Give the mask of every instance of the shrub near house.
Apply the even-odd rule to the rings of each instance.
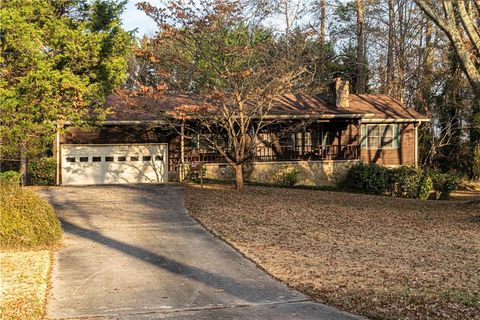
[[[28,170],[31,181],[30,181],[32,185],[55,185],[56,170],[57,170],[56,166],[56,162],[54,158],[39,158],[41,159],[34,160],[30,162]]]
[[[52,206],[44,199],[32,191],[21,187],[16,183],[1,180],[0,183],[0,196],[1,200],[0,211],[0,244],[2,249],[19,249],[44,247],[56,244],[61,239],[61,229],[60,224]]]
[[[394,168],[389,170],[390,191],[393,196],[419,199],[423,200],[428,199],[433,188],[432,180],[428,172],[420,168],[416,168],[412,166],[400,166],[402,167]]]
[[[382,194],[386,193],[389,187],[389,175],[388,170],[386,167],[374,164],[368,164],[360,163],[351,167],[348,172],[346,178],[344,185],[349,189],[356,190],[367,193],[374,194]]]
[[[384,194],[389,193],[393,196],[419,199],[423,200],[427,199],[432,195],[432,191],[435,191],[435,199],[448,199],[451,192],[457,189],[459,182],[459,178],[453,174],[445,173],[441,173],[418,167],[408,166],[402,166],[390,169],[386,167],[375,164],[367,164],[359,163],[350,168],[343,184],[347,189],[364,193],[377,194]]]

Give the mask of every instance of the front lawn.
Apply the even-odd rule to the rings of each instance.
[[[309,190],[262,187],[246,187],[243,192],[237,192],[226,186],[208,186],[202,189],[195,186],[185,186],[186,205],[191,214],[209,229],[228,242],[274,276],[303,292],[307,293],[320,302],[375,319],[392,318],[480,319],[480,201],[424,201],[346,193]]]

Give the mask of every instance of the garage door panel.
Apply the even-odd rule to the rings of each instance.
[[[167,144],[150,144],[146,145],[90,145],[86,146],[72,145],[62,145],[62,185],[70,185],[105,184],[150,183],[156,183],[167,182],[168,177],[167,158]]]

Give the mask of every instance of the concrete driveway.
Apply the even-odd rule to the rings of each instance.
[[[47,307],[47,317],[52,318],[102,317],[118,319],[342,319],[355,319],[356,317],[329,307],[311,302],[307,297],[272,278],[230,247],[213,236],[188,215],[183,205],[182,188],[176,185],[130,185],[124,186],[67,187],[53,188],[44,192],[56,209],[65,232],[62,248],[57,253],[52,276],[52,286]]]

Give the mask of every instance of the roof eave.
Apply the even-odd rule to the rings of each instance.
[[[263,119],[338,119],[356,119],[369,118],[374,116],[374,114],[362,113],[356,113],[354,114],[298,114],[270,115],[266,115]]]
[[[364,123],[375,123],[408,122],[428,122],[431,120],[427,118],[374,118],[375,115],[370,113],[358,113],[354,114],[303,114],[291,115],[287,114],[281,115],[266,115],[264,119],[311,119],[360,119]],[[102,122],[101,121],[101,125],[130,125],[151,124],[156,125],[165,124],[169,123],[165,120],[107,120]],[[68,120],[64,125],[73,125]]]
[[[371,118],[367,119],[361,121],[364,123],[395,123],[418,122],[428,122],[431,120],[428,118]]]

